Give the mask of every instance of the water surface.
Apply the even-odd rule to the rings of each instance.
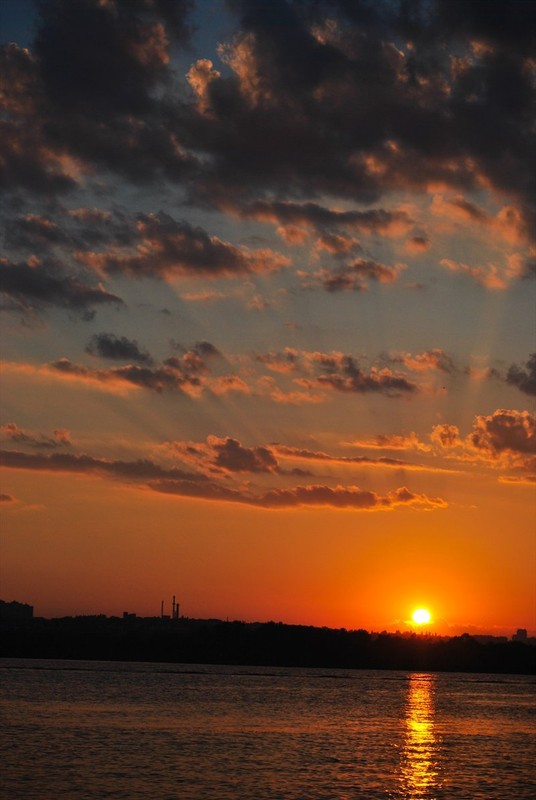
[[[533,800],[536,795],[536,728],[534,714],[535,683],[532,677],[520,676],[180,665],[0,659],[1,757],[1,797],[6,800],[84,800],[110,798],[130,800],[454,800]]]

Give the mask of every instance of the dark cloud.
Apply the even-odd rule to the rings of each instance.
[[[49,455],[39,454],[29,454],[18,451],[0,450],[0,464],[7,468],[78,474],[96,474],[131,481],[164,480],[185,480],[193,482],[202,482],[206,480],[205,476],[195,474],[176,468],[166,469],[147,459],[132,461],[112,460],[101,458],[97,458],[84,454],[77,454],[55,453]]]
[[[28,454],[18,451],[0,450],[0,465],[7,468],[77,474],[94,474],[130,482],[148,482],[154,491],[186,497],[240,503],[262,508],[319,507],[352,508],[356,510],[387,510],[400,506],[428,509],[446,507],[446,502],[442,499],[414,493],[403,487],[383,495],[353,486],[332,488],[324,485],[297,486],[290,489],[272,489],[259,496],[247,491],[230,488],[209,480],[204,475],[189,473],[177,468],[164,468],[149,460],[125,461],[97,458],[84,454]],[[266,448],[252,448],[248,450],[242,447],[243,453],[237,454],[233,439],[223,440],[224,451],[229,458],[225,468],[231,471],[271,471],[270,451]]]
[[[117,208],[107,211],[94,208],[65,209],[58,205],[55,217],[28,213],[10,220],[6,227],[5,240],[10,247],[34,253],[53,248],[61,248],[59,252],[47,260],[41,272],[53,273],[58,279],[69,281],[62,274],[89,269],[101,276],[104,272],[110,275],[125,274],[135,277],[169,278],[179,275],[196,275],[201,277],[228,276],[270,272],[288,267],[291,263],[289,258],[268,248],[251,249],[245,246],[236,246],[210,234],[199,226],[193,226],[185,220],[175,220],[167,214],[128,214]]]
[[[446,507],[446,502],[440,498],[430,498],[425,495],[412,493],[405,486],[383,495],[370,491],[362,490],[357,487],[331,487],[319,485],[312,486],[299,486],[289,490],[283,489],[273,490],[264,495],[259,504],[268,507],[311,506],[328,506],[340,508],[352,508],[358,510],[374,510],[389,509],[403,505],[429,508],[438,507]]]
[[[47,197],[51,194],[67,192],[75,188],[78,184],[77,180],[66,170],[64,162],[46,147],[39,135],[39,129],[34,127],[31,119],[25,119],[21,124],[14,124],[10,119],[0,119],[0,139],[2,151],[0,161],[0,185],[4,190],[19,187],[39,196]]]
[[[361,369],[356,359],[352,355],[314,353],[311,360],[316,374],[316,380],[319,385],[332,388],[337,391],[347,393],[373,393],[384,394],[390,397],[397,397],[403,394],[411,394],[418,391],[417,385],[409,380],[402,374],[394,372],[387,368],[379,370],[375,368],[366,373]]]
[[[14,502],[14,498],[11,495],[3,493],[0,493],[0,503],[5,503]]]
[[[522,266],[521,277],[525,279],[536,279],[536,257],[528,257],[523,260]],[[536,224],[535,229],[536,231]]]
[[[19,217],[11,222],[5,233],[5,241],[8,246],[33,250],[38,249],[42,250],[61,245],[67,245],[71,243],[71,238],[54,220],[46,216],[28,213],[23,217]]]
[[[155,181],[164,173],[172,180],[184,179],[195,167],[197,160],[181,147],[176,131],[171,128],[162,97],[172,75],[170,67],[170,41],[185,44],[188,37],[187,17],[192,5],[191,0],[135,0],[131,3],[124,0],[82,0],[74,4],[67,0],[44,0],[40,4],[40,20],[31,53],[14,45],[4,46],[1,56],[6,89],[0,88],[2,146],[6,156],[0,160],[0,181],[6,186],[16,186],[42,194],[65,192],[77,186],[97,165],[139,182]]]
[[[429,438],[435,450],[448,458],[464,462],[472,461],[477,463],[486,462],[489,466],[520,470],[533,473],[536,468],[536,417],[527,411],[508,409],[497,409],[493,414],[477,416],[474,421],[472,430],[466,437],[462,437],[458,426],[445,423],[434,426]],[[503,476],[500,480],[510,480]]]
[[[189,72],[190,89],[179,82],[171,67],[171,47],[187,43],[192,2],[165,0],[44,0],[36,37],[30,52],[11,45],[3,51],[7,88],[3,94],[2,143],[8,155],[2,162],[4,183],[48,193],[70,189],[99,166],[137,182],[163,180],[182,183],[192,199],[254,218],[277,219],[279,225],[347,226],[367,231],[367,218],[354,211],[333,211],[303,200],[332,197],[371,204],[391,190],[439,185],[469,192],[487,186],[517,202],[527,233],[536,234],[533,115],[534,103],[533,59],[536,6],[529,2],[498,0],[493,3],[440,0],[377,3],[343,0],[234,0],[228,4],[236,22],[235,34],[218,50],[226,68],[218,70],[204,57]],[[477,220],[480,210],[465,199],[460,210]],[[382,232],[372,220],[370,231]]]
[[[65,208],[57,201],[53,202],[50,214],[38,214],[30,212],[20,216],[10,218],[5,227],[4,238],[7,246],[32,253],[60,247],[63,257],[68,258],[73,251],[105,246],[124,247],[132,245],[137,239],[135,224],[135,217],[127,215],[119,209],[105,210],[94,208]]]
[[[0,259],[0,292],[12,302],[11,308],[22,312],[37,311],[47,306],[55,306],[79,313],[90,319],[95,308],[104,304],[124,305],[122,299],[100,286],[91,286],[69,275],[64,274],[61,265],[53,261],[42,261],[34,257],[26,262],[12,262],[6,259]]]
[[[380,393],[392,397],[397,397],[403,394],[411,394],[418,391],[418,386],[400,372],[395,372],[388,367],[372,368],[368,371],[363,370],[354,356],[338,352],[326,353],[315,351],[301,351],[286,347],[283,352],[271,352],[257,355],[256,360],[263,364],[271,371],[281,373],[294,373],[305,376],[294,378],[296,384],[309,388],[316,387],[330,388],[345,393]]]
[[[422,494],[416,494],[403,487],[383,495],[370,491],[362,490],[357,487],[331,487],[323,485],[299,486],[289,489],[273,489],[260,496],[210,483],[201,486],[189,481],[158,481],[150,485],[155,491],[185,497],[190,497],[209,500],[239,503],[266,509],[277,509],[297,507],[322,507],[343,508],[364,511],[390,510],[399,506],[427,510],[435,508],[445,508],[448,504],[441,498],[431,498]]]
[[[61,151],[56,153],[47,146],[43,130],[42,88],[39,76],[39,68],[35,58],[29,51],[14,44],[0,46],[0,186],[4,188],[19,187],[41,196],[72,190],[77,184],[76,179],[70,174],[65,161],[61,157]]]
[[[457,196],[448,200],[447,203],[452,206],[460,212],[466,217],[475,222],[478,222],[483,224],[487,223],[489,219],[489,215],[484,212],[480,207],[461,196]]]
[[[243,445],[236,439],[229,437],[222,438],[212,435],[207,437],[206,443],[176,441],[169,444],[170,449],[184,461],[191,463],[198,469],[204,472],[220,475],[245,472],[254,473],[279,473],[279,466],[271,448],[263,446],[248,447]]]
[[[135,253],[123,250],[106,252],[80,252],[76,255],[81,263],[110,274],[123,273],[136,277],[168,277],[184,274],[194,274],[203,276],[230,275],[264,272],[270,272],[290,265],[289,259],[268,249],[249,250],[245,247],[237,247],[209,234],[199,226],[194,227],[185,221],[176,221],[162,211],[158,214],[138,215],[133,241],[141,245]]]
[[[192,347],[192,351],[196,353],[202,358],[223,358],[222,353],[211,343],[205,340],[202,340],[195,343]]]
[[[532,396],[536,395],[536,353],[533,352],[526,363],[524,368],[514,365],[509,368],[506,378],[508,384],[515,386],[525,393]]]
[[[48,98],[54,105],[69,115],[79,113],[90,116],[122,113],[138,115],[150,111],[152,106],[152,94],[159,83],[167,77],[169,60],[168,37],[172,35],[184,42],[188,37],[186,18],[192,6],[191,0],[177,0],[173,3],[155,0],[116,0],[101,3],[97,0],[43,0],[40,5],[41,14],[34,49],[40,65],[40,72]]]
[[[335,456],[319,451],[313,451],[306,449],[280,445],[274,445],[275,452],[280,455],[294,458],[318,461],[325,461],[345,464],[366,465],[375,465],[399,468],[401,467],[408,468],[416,467],[409,462],[399,459],[386,457],[374,458],[363,456]]]
[[[28,432],[22,429],[15,423],[12,422],[0,427],[0,434],[7,439],[21,445],[25,445],[39,449],[54,449],[66,446],[70,446],[70,434],[68,430],[64,429],[58,429],[53,431],[53,436],[46,435],[41,433],[37,434]]]
[[[112,360],[133,361],[140,364],[152,365],[153,360],[148,352],[140,348],[136,340],[130,340],[123,336],[119,337],[113,334],[105,333],[95,334],[90,340],[86,348],[86,352],[92,355]]]
[[[198,74],[194,87],[199,97],[199,115],[192,128],[199,142],[205,142],[212,157],[213,176],[206,170],[207,185],[213,192],[224,186],[238,194],[251,188],[311,195],[323,193],[369,201],[386,190],[407,185],[422,188],[434,182],[457,188],[475,189],[483,176],[494,187],[521,199],[528,213],[533,202],[535,183],[532,171],[527,171],[534,145],[530,114],[534,95],[526,49],[513,47],[507,31],[534,28],[536,12],[530,3],[493,3],[498,17],[508,19],[502,34],[499,24],[490,36],[488,4],[477,3],[469,24],[453,22],[462,18],[465,4],[436,2],[381,3],[376,10],[371,3],[249,2],[232,3],[239,18],[239,33],[223,54],[233,74],[226,78],[207,68],[203,82]],[[526,44],[531,38],[524,31],[522,38]],[[436,20],[444,20],[444,29]]]
[[[325,207],[314,202],[299,203],[288,201],[258,201],[241,206],[230,205],[228,210],[243,218],[276,224],[302,226],[321,231],[343,228],[366,233],[387,233],[404,230],[412,226],[413,220],[406,211],[399,210],[389,211],[381,208],[362,211],[353,210],[342,211]]]
[[[259,446],[250,448],[242,446],[236,439],[228,438],[224,440],[216,440],[210,441],[215,452],[214,464],[219,467],[234,472],[273,472],[278,470],[278,463],[271,450],[265,447]]]
[[[406,247],[411,251],[415,253],[419,253],[424,252],[429,249],[430,245],[430,239],[426,236],[421,235],[417,235],[410,238],[406,244]]]
[[[390,267],[373,260],[359,258],[354,261],[332,270],[324,268],[315,273],[315,278],[325,290],[331,293],[342,291],[364,291],[367,287],[367,282],[371,281],[383,284],[392,284],[397,280],[402,266]]]
[[[63,215],[67,222],[69,240],[73,248],[83,250],[89,247],[113,245],[114,246],[130,246],[135,239],[135,230],[134,219],[118,208],[107,210],[80,207],[75,209],[66,209]]]
[[[439,0],[384,3],[302,0],[234,0],[229,5],[236,18],[236,35],[219,49],[227,69],[218,71],[206,58],[198,61],[188,73],[193,97],[174,79],[169,44],[187,43],[192,2],[185,0],[108,0],[44,0],[32,51],[11,46],[4,57],[10,89],[6,92],[3,142],[12,156],[4,164],[5,180],[38,190],[61,190],[77,184],[67,160],[79,159],[90,167],[98,164],[139,182],[166,178],[184,182],[192,195],[213,206],[231,198],[244,213],[266,213],[265,203],[290,222],[289,209],[277,208],[281,197],[299,199],[331,195],[369,203],[398,187],[425,188],[434,183],[469,191],[485,184],[518,200],[528,228],[534,232],[535,171],[528,169],[534,149],[533,119],[534,85],[531,75],[536,11],[533,3],[499,0],[493,4],[458,0]],[[479,212],[469,204],[466,213]]]
[[[212,384],[209,380],[211,369],[208,363],[215,356],[212,351],[208,352],[212,346],[207,342],[198,343],[188,350],[182,350],[181,356],[171,356],[156,366],[147,352],[141,350],[136,342],[109,334],[101,334],[93,337],[90,341],[91,352],[102,357],[140,362],[123,366],[95,369],[74,363],[67,358],[61,358],[48,365],[48,369],[58,372],[75,380],[87,381],[108,385],[111,389],[127,384],[160,393],[175,390],[193,396],[198,396],[206,389],[221,394],[237,389],[233,382],[238,379],[232,374],[215,377]]]
[[[193,388],[201,387],[201,382],[198,375],[204,369],[190,359],[167,359],[163,365],[154,368],[136,365],[130,365],[105,369],[90,369],[82,365],[73,364],[68,358],[62,358],[48,365],[51,369],[70,377],[112,385],[128,384],[141,388],[158,392],[177,390],[187,392]]]
[[[477,449],[485,452],[492,456],[497,457],[504,453],[523,456],[536,454],[536,417],[527,411],[498,409],[491,416],[477,416],[472,432],[469,437],[471,444]]]
[[[288,373],[297,371],[301,368],[302,362],[302,352],[288,347],[281,352],[276,353],[272,352],[257,355],[256,360],[268,367],[271,371],[283,373]]]
[[[360,243],[357,239],[345,234],[327,233],[319,237],[315,243],[315,251],[320,252],[324,251],[332,255],[336,258],[342,258],[346,256],[350,253],[363,250]]]

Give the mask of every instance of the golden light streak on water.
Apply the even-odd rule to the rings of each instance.
[[[401,760],[400,773],[401,795],[409,800],[434,799],[441,784],[437,757],[439,748],[439,742],[435,730],[435,708],[434,704],[435,686],[435,675],[415,673],[410,676],[405,721],[405,737]]]

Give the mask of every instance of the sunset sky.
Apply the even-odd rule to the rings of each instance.
[[[0,489],[2,599],[31,603],[40,617],[95,613],[157,615],[176,593],[184,615],[405,631],[416,607],[430,610],[435,633],[536,631],[536,291],[535,46],[536,3],[512,0],[51,0],[1,0],[0,166],[2,367]]]

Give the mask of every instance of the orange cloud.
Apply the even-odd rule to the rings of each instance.
[[[365,449],[394,450],[415,450],[423,452],[430,452],[430,446],[421,441],[419,437],[414,431],[407,435],[393,434],[379,434],[373,439],[357,440],[350,442],[345,442],[346,445]]]
[[[460,273],[468,275],[478,283],[487,288],[495,290],[507,288],[509,284],[507,280],[508,276],[494,264],[489,263],[487,267],[479,266],[471,266],[461,262],[454,261],[450,259],[441,259],[440,264],[445,267],[450,271],[456,273]]]
[[[447,352],[440,348],[436,348],[419,354],[413,355],[409,353],[403,353],[396,355],[390,355],[389,360],[394,363],[398,363],[415,372],[425,373],[431,370],[435,370],[446,373],[452,373],[456,371],[456,367],[452,358]]]
[[[486,230],[487,234],[502,239],[510,245],[518,245],[527,243],[531,238],[527,227],[527,221],[518,207],[508,204],[504,205],[495,216],[460,194],[449,197],[445,197],[436,193],[432,200],[431,211],[436,216],[459,222],[479,225]]]
[[[399,459],[386,457],[374,458],[363,456],[339,456],[331,455],[321,451],[312,451],[302,448],[293,447],[284,445],[273,445],[273,449],[280,457],[296,460],[303,460],[335,463],[343,465],[354,466],[374,466],[399,469],[403,467],[404,469],[425,470],[429,468]]]

